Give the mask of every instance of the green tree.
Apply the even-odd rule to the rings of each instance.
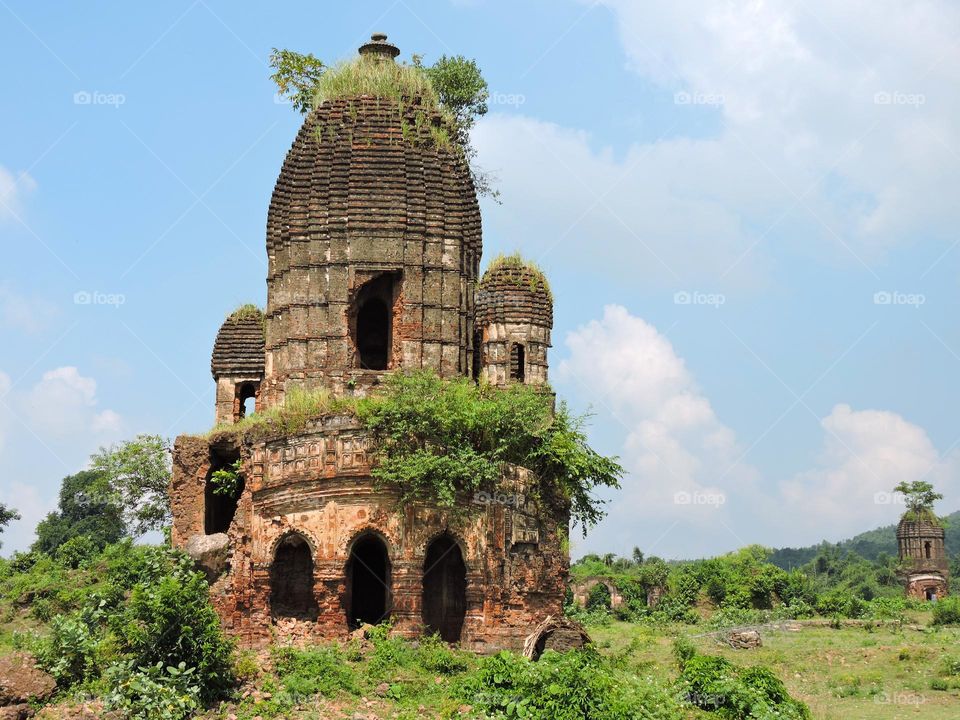
[[[2,533],[5,527],[12,521],[21,519],[21,517],[17,511],[11,508],[8,508],[0,502],[0,533]]]
[[[117,504],[104,475],[96,471],[85,471],[63,478],[59,494],[58,510],[50,513],[36,527],[37,538],[31,550],[52,554],[65,543],[82,536],[88,537],[96,548],[100,549],[120,539],[126,532],[121,509]]]
[[[497,199],[500,195],[494,187],[495,178],[478,167],[476,161],[476,151],[470,140],[470,132],[477,119],[488,112],[487,101],[489,97],[488,86],[477,63],[461,55],[453,56],[442,55],[432,66],[422,65],[422,56],[414,55],[411,67],[422,72],[433,86],[441,107],[449,113],[454,125],[454,138],[467,160],[477,193]],[[286,97],[297,112],[305,114],[314,108],[320,81],[328,67],[311,53],[303,54],[290,50],[273,48],[269,62],[274,71],[271,78],[278,88],[279,95]]]
[[[279,95],[287,97],[296,111],[304,114],[313,108],[317,84],[325,69],[324,63],[310,53],[304,54],[284,49],[273,48],[270,57],[270,65],[275,71],[270,78],[277,86]]]
[[[133,439],[105,449],[101,448],[91,459],[92,469],[102,474],[116,502],[123,510],[124,520],[128,528],[137,536],[152,530],[159,530],[170,524],[171,514],[168,487],[171,474],[171,454],[169,441],[157,435],[139,435]]]
[[[943,495],[935,491],[931,483],[923,481],[917,481],[909,482],[903,481],[894,488],[893,492],[901,493],[905,499],[908,510],[916,516],[937,519],[933,512],[933,507],[936,501],[942,499]]]

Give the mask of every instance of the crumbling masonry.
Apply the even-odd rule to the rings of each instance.
[[[523,267],[499,266],[480,279],[481,219],[474,185],[461,153],[434,139],[444,120],[413,97],[398,101],[360,95],[325,102],[308,115],[283,163],[270,204],[267,222],[267,305],[265,314],[247,306],[227,319],[217,337],[212,358],[218,424],[229,426],[248,412],[281,407],[292,392],[325,389],[335,396],[368,394],[391,371],[429,369],[444,377],[466,376],[496,384],[515,382],[546,385],[553,301],[545,284]],[[182,436],[176,440],[171,490],[174,544],[188,549],[211,576],[211,597],[227,629],[245,645],[259,645],[279,636],[316,640],[342,637],[360,624],[390,620],[398,633],[413,637],[429,630],[472,650],[522,649],[526,637],[549,615],[561,615],[569,560],[564,543],[569,511],[539,507],[525,492],[536,479],[522,467],[509,470],[503,495],[467,498],[454,511],[423,503],[400,508],[393,492],[377,489],[371,477],[372,441],[351,415],[333,415],[311,422],[302,432],[262,437],[222,429],[206,437]],[[213,493],[211,475],[240,461],[242,484],[234,496]],[[360,50],[369,62],[393,62],[397,50],[380,35]]]
[[[945,546],[945,531],[941,524],[932,516],[919,516],[915,513],[906,513],[897,526],[897,535],[901,576],[908,596],[922,600],[935,600],[943,598],[948,594],[949,580],[949,562]]]

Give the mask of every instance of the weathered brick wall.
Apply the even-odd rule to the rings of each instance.
[[[905,518],[898,524],[897,533],[900,567],[900,572],[904,580],[908,596],[926,599],[928,589],[936,592],[938,597],[944,597],[947,593],[949,582],[949,560],[945,544],[945,532],[943,527],[927,522],[910,521]],[[926,557],[928,546],[930,557]]]
[[[394,309],[392,360],[389,368],[430,368],[445,376],[471,373],[475,283],[481,250],[480,210],[467,166],[452,147],[438,147],[431,136],[429,126],[443,123],[439,115],[409,102],[403,110],[392,100],[363,97],[328,101],[307,117],[285,160],[272,197],[267,223],[268,279],[265,406],[281,402],[284,392],[297,385],[329,387],[337,392],[360,365],[350,331],[351,302],[364,283],[383,273],[399,274],[401,292]]]
[[[388,551],[393,604],[390,616],[398,632],[412,637],[422,632],[422,602],[424,563],[429,544],[447,532],[459,546],[466,568],[466,612],[461,639],[462,645],[480,651],[522,647],[525,636],[547,615],[561,613],[569,561],[560,536],[567,528],[567,512],[551,510],[530,500],[523,492],[534,479],[523,469],[512,470],[501,493],[465,498],[455,510],[420,504],[398,509],[396,495],[374,488],[369,465],[369,439],[351,417],[330,417],[295,437],[239,445],[246,482],[229,535],[231,550],[230,571],[213,585],[210,595],[228,630],[250,646],[266,642],[276,634],[294,633],[300,638],[323,639],[344,637],[348,631],[346,611],[346,568],[353,542],[368,532],[382,539]],[[292,531],[307,539],[314,562],[314,595],[320,611],[316,621],[276,624],[270,613],[270,569],[279,543]],[[174,544],[184,546],[191,535],[203,531],[203,485],[211,469],[211,448],[222,453],[229,444],[229,433],[209,439],[179,437],[171,493],[174,503]]]

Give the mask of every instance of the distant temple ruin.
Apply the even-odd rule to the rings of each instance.
[[[945,535],[944,528],[931,513],[927,516],[906,512],[897,527],[897,536],[901,575],[905,584],[907,596],[923,600],[934,600],[945,597],[948,593],[949,581],[949,562],[945,547]]]
[[[546,386],[553,300],[539,273],[521,263],[503,262],[479,278],[482,238],[477,194],[462,152],[438,141],[432,129],[445,127],[444,117],[415,98],[396,100],[363,95],[327,100],[308,114],[281,168],[269,206],[266,233],[268,265],[266,311],[243,307],[226,320],[217,336],[212,357],[218,429],[207,436],[180,436],[175,443],[171,491],[174,545],[187,548],[211,577],[211,598],[228,631],[247,645],[263,644],[278,636],[312,639],[340,638],[361,624],[391,620],[397,632],[410,637],[429,631],[472,650],[522,649],[526,637],[549,615],[561,615],[569,562],[565,543],[570,509],[541,508],[525,491],[535,479],[522,467],[505,471],[511,502],[465,498],[455,510],[420,502],[401,508],[394,492],[377,488],[371,476],[374,442],[351,414],[330,415],[311,421],[303,431],[261,438],[228,429],[251,411],[262,413],[281,406],[293,394],[324,389],[335,397],[370,393],[390,371],[430,369],[443,378],[469,377],[499,386],[510,382]],[[363,61],[393,63],[397,49],[379,35],[361,49]],[[239,467],[240,484],[231,495],[216,494],[210,480],[215,472]]]

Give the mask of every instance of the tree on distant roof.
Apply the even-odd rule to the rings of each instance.
[[[894,488],[893,492],[901,493],[904,497],[909,512],[917,520],[925,519],[936,522],[937,518],[933,511],[934,503],[943,498],[943,495],[935,491],[932,484],[924,481],[917,481],[909,482],[903,481]]]

